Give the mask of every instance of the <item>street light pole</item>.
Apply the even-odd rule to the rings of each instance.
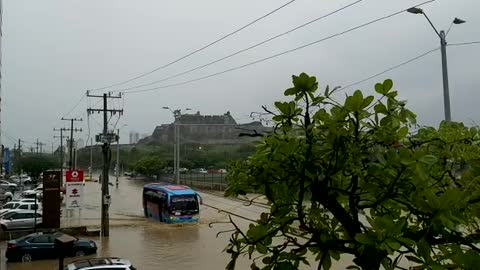
[[[173,110],[166,106],[165,106],[161,108],[166,109],[171,111],[174,117],[173,129],[174,137],[173,135],[174,141],[174,162],[173,160],[174,166],[174,173],[175,181],[177,185],[180,184],[180,170],[179,172],[180,166],[180,131],[177,124],[177,120],[182,114],[180,109],[174,110]],[[187,111],[191,110],[190,108],[186,108],[185,111]]]
[[[443,30],[439,32],[426,14],[422,9],[415,7],[410,8],[406,11],[413,14],[422,14],[427,20],[434,30],[437,35],[440,38],[441,52],[442,69],[443,85],[444,107],[445,121],[451,121],[451,113],[450,102],[449,87],[448,72],[447,59],[446,46],[447,48],[446,34]],[[466,23],[462,19],[455,18],[451,24],[459,24]]]
[[[439,35],[440,37],[441,48],[442,66],[443,83],[444,105],[445,120],[447,121],[451,121],[450,101],[449,90],[448,71],[447,64],[447,60],[446,47],[447,45],[445,32],[442,30]]]

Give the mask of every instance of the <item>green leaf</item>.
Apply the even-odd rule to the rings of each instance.
[[[340,255],[339,253],[334,251],[330,251],[329,253],[332,258],[337,261],[340,260]]]
[[[380,94],[385,95],[386,93],[384,89],[384,88],[383,84],[379,83],[375,84],[375,91]]]
[[[274,269],[277,270],[296,270],[295,266],[293,264],[289,262],[284,261],[279,263],[278,263],[276,268]]]
[[[262,260],[263,263],[266,264],[270,264],[272,262],[272,258],[270,257],[264,257]]]
[[[287,96],[296,95],[298,93],[298,89],[296,88],[290,88],[286,90],[285,89],[284,95]]]
[[[256,250],[261,254],[267,254],[268,252],[268,248],[264,245],[260,243],[257,243],[256,246]]]
[[[375,112],[381,114],[379,113],[384,114],[386,115],[388,112],[386,106],[382,103],[380,103],[374,106],[374,108]]]
[[[328,270],[330,269],[332,264],[331,260],[330,255],[327,254],[329,253],[327,253],[323,261],[323,265],[322,263],[323,269]]]
[[[421,259],[410,255],[407,255],[406,258],[410,261],[422,264],[424,263]]]
[[[355,240],[362,244],[369,245],[369,244],[373,244],[376,242],[366,234],[358,234],[355,236]]]
[[[424,259],[428,261],[430,258],[430,254],[431,250],[430,249],[430,245],[423,239],[419,241],[417,246],[418,248],[418,252]]]
[[[397,132],[397,137],[398,139],[402,139],[406,137],[407,136],[409,131],[408,127],[401,127]]]
[[[362,105],[362,109],[367,107],[373,102],[374,98],[374,96],[367,96],[364,100]]]
[[[346,269],[359,270],[361,270],[361,268],[357,266],[351,265],[349,266],[347,266]]]
[[[430,155],[426,155],[422,156],[419,160],[420,162],[431,165],[435,164],[437,161],[438,160],[436,156]]]
[[[383,84],[384,91],[387,93],[392,89],[393,85],[393,81],[390,79],[388,79],[384,81]]]

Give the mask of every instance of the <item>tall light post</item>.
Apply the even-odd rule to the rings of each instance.
[[[120,129],[128,125],[126,124],[124,124],[124,125],[117,129],[117,142],[116,165],[116,171],[115,169],[116,175],[116,187],[118,187],[119,183],[119,170],[120,172],[119,163],[119,155],[120,147],[119,143],[120,135]]]
[[[176,183],[176,184],[180,184],[180,170],[179,172],[180,164],[180,138],[179,131],[177,123],[177,119],[179,119],[182,114],[181,109],[179,109],[173,110],[166,106],[163,107],[163,109],[170,110],[172,113],[174,117],[174,124],[173,122],[174,130],[174,172]],[[192,109],[188,108],[187,108],[183,110],[185,111],[189,111]]]
[[[407,9],[408,12],[414,14],[423,14],[424,16],[432,27],[437,35],[440,39],[441,51],[442,64],[443,84],[444,105],[445,121],[451,121],[451,115],[450,102],[449,89],[448,74],[447,61],[446,48],[447,44],[446,39],[446,35],[444,30],[438,31],[432,22],[426,14],[422,9],[415,7]],[[451,24],[460,24],[465,23],[465,21],[457,18],[455,18]]]

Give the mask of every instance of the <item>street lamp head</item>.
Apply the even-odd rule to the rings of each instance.
[[[414,7],[407,9],[407,12],[414,14],[423,14],[423,10],[419,8],[415,7]]]
[[[164,109],[171,109],[169,107],[165,106],[161,107]]]
[[[458,18],[455,18],[453,22],[455,24],[462,24],[466,22],[466,21],[463,20]]]

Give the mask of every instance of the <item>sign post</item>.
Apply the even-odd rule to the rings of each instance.
[[[66,209],[81,209],[83,201],[84,177],[84,172],[79,170],[70,170],[66,172]]]

